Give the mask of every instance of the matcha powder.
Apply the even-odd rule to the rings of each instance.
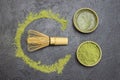
[[[94,28],[96,24],[96,20],[93,14],[89,12],[82,12],[78,17],[77,22],[79,26],[80,29],[84,31],[86,30],[90,30]]]
[[[89,8],[81,8],[83,9],[78,9],[75,13],[73,18],[74,24],[77,30],[81,31],[79,32],[88,33],[93,32],[98,26],[99,21],[97,13],[93,10]]]
[[[78,48],[77,53],[77,57],[79,62],[85,66],[94,66],[95,65],[100,61],[102,53],[100,48],[99,45],[94,42],[90,41],[85,41],[87,42],[84,42],[81,44],[80,45]]]
[[[23,34],[26,27],[32,22],[39,19],[46,18],[52,19],[56,21],[61,24],[61,30],[64,31],[67,27],[67,20],[64,19],[59,17],[59,14],[55,14],[50,10],[42,10],[38,13],[33,13],[31,12],[26,18],[23,23],[19,23],[18,26],[18,27],[15,38],[15,44],[17,48],[16,49],[16,57],[20,58],[30,67],[34,69],[42,72],[47,73],[57,72],[58,74],[62,73],[63,70],[65,66],[69,61],[71,57],[71,56],[72,55],[68,54],[64,56],[66,57],[58,59],[56,62],[50,65],[42,64],[42,62],[40,61],[35,61],[25,54],[23,50],[22,51],[21,42],[21,38]]]

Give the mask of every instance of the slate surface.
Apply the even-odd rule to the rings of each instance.
[[[120,0],[0,0],[0,80],[120,80]],[[44,9],[51,9],[54,13],[58,13],[68,21],[68,23],[67,30],[63,32],[60,30],[60,24],[53,20],[45,19],[41,19],[36,21],[32,23],[27,27],[23,36],[22,37],[22,46],[24,51],[28,56],[37,61],[40,60],[45,64],[51,64],[55,62],[55,61],[69,53],[73,56],[65,67],[62,74],[58,75],[56,72],[48,74],[35,70],[31,68],[22,61],[22,60],[15,57],[15,48],[13,44],[16,31],[18,27],[18,22],[22,22],[29,13],[29,12],[33,12],[36,13]],[[31,53],[27,52],[26,48],[26,44],[25,42],[27,34],[28,29],[32,29],[37,30],[43,33],[48,34],[51,36],[68,36],[69,38],[69,44],[68,46],[54,47],[48,47],[41,50],[34,52],[36,53]],[[82,42],[87,40],[92,40],[96,42],[101,46],[103,53],[102,59],[100,63],[96,66],[91,68],[85,67],[78,63],[76,59],[75,53],[78,46],[78,45]],[[96,31],[90,34],[83,34],[77,31],[74,27],[72,21],[73,16],[75,11],[80,8],[84,8],[82,7],[88,7],[94,9],[97,13],[99,17],[99,25]]]

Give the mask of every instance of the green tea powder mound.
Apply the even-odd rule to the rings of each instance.
[[[98,44],[92,41],[85,41],[87,42],[83,42],[82,45],[81,43],[77,50],[77,58],[79,62],[85,66],[93,66],[97,64],[100,60],[102,55],[102,53],[101,49]]]

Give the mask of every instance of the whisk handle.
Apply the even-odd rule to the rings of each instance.
[[[68,43],[68,38],[64,37],[50,37],[50,45],[67,45]]]

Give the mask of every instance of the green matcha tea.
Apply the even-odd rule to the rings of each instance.
[[[77,50],[77,58],[79,62],[85,66],[93,66],[97,64],[100,60],[102,55],[102,53],[101,49],[98,44],[92,41],[85,41],[87,42],[82,42],[84,43],[80,44]]]
[[[73,18],[74,22],[74,24],[78,31],[79,30],[81,32],[85,33],[89,33],[93,31],[97,28],[98,24],[98,17],[96,13],[96,12],[91,9],[87,8],[82,8],[84,9],[80,9],[77,11],[76,12],[74,16],[74,20]]]

